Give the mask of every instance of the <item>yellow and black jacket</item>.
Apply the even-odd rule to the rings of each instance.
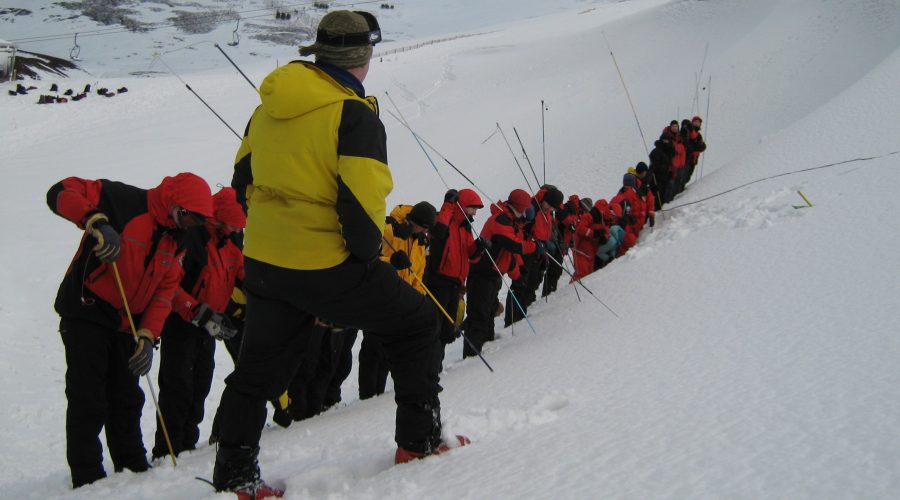
[[[232,184],[248,211],[244,245],[244,256],[281,267],[299,270],[325,269],[338,265],[350,256],[367,262],[378,258],[386,211],[385,200],[393,186],[387,163],[385,130],[378,116],[377,102],[372,98],[364,98],[340,83],[321,68],[308,62],[297,61],[278,68],[267,76],[260,87],[261,104],[255,111],[247,127],[237,156]]]
[[[426,294],[420,279],[424,279],[424,273],[426,265],[426,252],[427,248],[424,239],[419,239],[414,235],[408,238],[401,238],[394,235],[393,224],[386,224],[383,237],[386,243],[382,248],[381,260],[389,262],[392,254],[396,251],[402,251],[407,254],[412,264],[410,268],[397,271],[399,276],[421,293]],[[406,223],[406,217],[414,206],[401,204],[395,207],[390,214],[390,219],[400,224]]]

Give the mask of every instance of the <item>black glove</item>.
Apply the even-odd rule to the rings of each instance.
[[[457,190],[455,189],[449,189],[445,194],[444,198],[444,202],[452,203],[456,203],[458,201],[459,195]]]
[[[404,251],[400,250],[393,253],[390,258],[390,263],[398,270],[404,270],[410,268],[412,265],[408,255]]]
[[[102,261],[106,263],[112,263],[116,261],[119,255],[121,248],[121,244],[119,235],[109,223],[107,217],[101,213],[97,213],[88,219],[86,226],[86,230],[94,237],[97,242],[93,249],[96,256]]]
[[[490,251],[492,245],[491,241],[486,239],[482,237],[478,237],[475,241],[478,251]]]
[[[128,361],[128,369],[136,376],[141,376],[145,375],[149,372],[152,365],[155,338],[149,330],[145,329],[138,330],[138,338],[137,345],[133,354]]]
[[[406,222],[407,223],[396,223],[392,224],[393,233],[394,237],[401,239],[408,239],[412,234],[412,227],[410,223]]]
[[[442,240],[448,237],[448,226],[442,223],[435,223],[432,227],[428,229],[428,233],[429,237],[433,240]]]
[[[542,257],[547,254],[547,248],[545,242],[539,240],[537,241],[536,242],[536,252],[535,252],[538,257]]]
[[[648,223],[651,228],[653,228],[655,225],[655,216],[654,214],[650,214],[648,217]]]
[[[226,316],[216,312],[205,303],[196,308],[192,322],[194,325],[205,329],[210,336],[220,340],[227,340],[232,338],[237,334],[238,330]]]
[[[600,245],[604,244],[608,241],[607,230],[605,229],[600,229],[595,231],[594,236],[596,240],[597,240]]]

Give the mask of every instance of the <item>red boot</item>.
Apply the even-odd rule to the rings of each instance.
[[[231,491],[237,495],[238,500],[261,500],[269,498],[283,498],[285,491],[270,486],[261,480],[256,482],[241,486],[234,489]]]
[[[441,444],[429,453],[422,453],[408,450],[400,447],[396,450],[395,457],[395,464],[400,464],[423,458],[430,455],[439,455],[452,449],[447,443],[442,441]],[[457,435],[458,447],[472,443],[467,437],[463,436]]]

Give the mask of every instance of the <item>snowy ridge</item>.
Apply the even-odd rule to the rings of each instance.
[[[627,255],[583,282],[619,315],[618,320],[583,290],[566,286],[528,310],[537,336],[524,323],[502,330],[484,353],[497,372],[491,375],[478,360],[461,360],[461,342],[451,345],[441,394],[446,434],[467,434],[475,443],[434,459],[392,466],[394,404],[390,395],[358,402],[355,370],[344,385],[344,403],[314,419],[264,430],[260,460],[264,477],[287,486],[289,498],[731,498],[888,499],[900,496],[900,445],[895,436],[900,417],[899,256],[894,217],[900,207],[900,154],[762,181],[706,201],[667,212]],[[499,25],[492,11],[479,26],[475,7],[460,0],[441,20],[482,34],[385,56],[373,65],[365,88],[381,100],[395,187],[388,204],[441,198],[445,189],[407,130],[388,114],[390,94],[412,127],[496,200],[524,183],[502,138],[493,133],[498,121],[513,142],[516,126],[539,177],[543,174],[540,101],[546,101],[547,181],[594,200],[613,195],[626,168],[647,156],[603,35],[611,44],[650,146],[668,120],[689,117],[704,49],[710,43],[699,103],[708,145],[703,173],[671,206],[706,198],[757,179],[854,158],[884,155],[899,150],[897,82],[900,77],[900,10],[895,0],[679,1],[576,2],[573,8]],[[211,475],[214,450],[206,446],[142,475],[118,474],[81,490],[70,491],[64,439],[64,359],[51,302],[80,233],[48,211],[43,199],[49,186],[65,176],[106,177],[146,187],[179,170],[196,171],[211,183],[229,183],[237,140],[171,75],[149,78],[105,76],[110,87],[129,86],[121,97],[47,106],[0,94],[8,189],[0,201],[4,239],[0,315],[4,344],[0,354],[5,410],[0,416],[0,485],[11,498],[226,498],[193,477]],[[259,98],[219,54],[218,62],[192,66],[173,56],[169,64],[236,130],[241,130]],[[205,439],[231,362],[222,348],[200,438]],[[238,61],[255,83],[276,65],[274,59]],[[142,424],[147,445],[155,429],[152,402],[146,404]],[[465,187],[464,180],[432,156],[453,187]],[[470,31],[419,33],[423,38],[449,38]],[[799,189],[815,206],[798,210]],[[511,8],[511,0],[484,9]],[[517,143],[512,147],[530,175]]]

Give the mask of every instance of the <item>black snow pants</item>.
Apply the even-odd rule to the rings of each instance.
[[[117,472],[127,468],[136,472],[145,471],[149,467],[143,442],[140,421],[145,396],[139,386],[138,379],[127,367],[127,361],[134,351],[136,343],[132,335],[112,330],[97,324],[81,320],[62,318],[60,324],[60,333],[64,344],[67,367],[65,379],[68,405],[66,415],[66,431],[67,459],[74,488],[93,482],[106,476],[103,466],[103,450],[99,435],[105,427],[106,441],[114,467]]]
[[[397,407],[395,439],[398,445],[412,451],[426,452],[440,442],[439,383],[439,344],[435,327],[435,309],[430,300],[401,280],[392,265],[379,261],[364,263],[351,258],[334,267],[320,270],[295,270],[278,267],[246,257],[244,288],[248,298],[246,322],[240,355],[233,373],[228,376],[220,405],[220,455],[224,448],[257,447],[266,417],[266,401],[277,398],[288,386],[304,354],[307,339],[317,317],[329,322],[363,330],[364,334],[377,337],[385,349],[393,376]]]
[[[199,438],[199,425],[203,420],[205,399],[209,395],[215,365],[214,356],[217,342],[203,329],[183,320],[179,315],[173,313],[166,319],[161,342],[158,382],[159,386],[158,400],[161,413],[166,424],[171,444],[176,455],[183,451],[195,449]],[[158,424],[152,453],[153,459],[168,455],[169,451],[162,428]]]
[[[470,273],[467,282],[467,287],[465,333],[474,347],[466,343],[463,350],[464,357],[476,356],[481,350],[485,342],[494,340],[495,336],[494,329],[494,321],[495,313],[499,307],[498,296],[502,283],[500,275],[490,272],[488,273]]]

